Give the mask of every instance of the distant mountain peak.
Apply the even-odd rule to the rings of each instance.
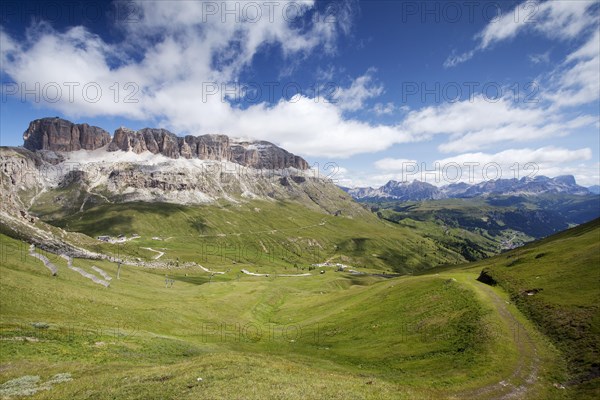
[[[541,176],[491,180],[473,184],[461,182],[438,187],[425,182],[415,180],[410,183],[399,183],[393,180],[378,188],[361,188],[343,189],[358,200],[385,200],[414,201],[431,200],[447,198],[468,198],[495,195],[538,195],[548,193],[561,193],[577,195],[586,195],[594,193],[584,187],[578,185],[573,175],[565,175],[552,178]]]
[[[572,185],[576,185],[576,181],[574,176],[572,175],[561,175],[563,176],[558,176],[554,178],[554,181],[557,182],[572,186]]]

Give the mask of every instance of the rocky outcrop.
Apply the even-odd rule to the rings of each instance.
[[[291,167],[302,170],[308,169],[309,165],[304,159],[289,152],[269,142],[263,141],[235,141],[224,135],[208,135],[179,137],[167,130],[146,128],[136,131],[125,128],[120,128],[115,131],[113,140],[108,147],[108,151],[132,151],[138,154],[148,151],[155,154],[161,154],[172,159],[183,158],[189,159],[196,158],[204,160],[229,161],[251,168],[260,169],[282,169]]]
[[[32,151],[39,150],[47,150],[63,152],[82,150],[95,150],[108,144],[111,139],[110,134],[101,128],[84,124],[75,124],[69,121],[59,118],[45,118],[32,121],[23,136],[24,140],[24,147]]]

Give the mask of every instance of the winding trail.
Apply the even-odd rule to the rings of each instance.
[[[302,274],[277,274],[272,276],[279,277],[300,277],[311,276],[313,275],[309,273],[306,273]],[[249,271],[245,269],[242,269],[241,272],[248,275],[255,276],[259,276],[268,277],[272,275],[270,274],[264,274],[254,273]]]
[[[197,266],[206,272],[213,274],[225,274],[225,272],[217,271],[213,271],[201,265],[195,263],[193,264]]]
[[[489,299],[498,313],[501,320],[508,326],[512,333],[511,339],[516,347],[518,355],[516,366],[512,373],[499,382],[468,391],[459,393],[456,397],[458,399],[491,399],[498,400],[526,398],[526,394],[531,387],[537,382],[540,363],[536,344],[530,335],[527,328],[512,314],[505,301],[489,286],[483,283],[475,282],[471,287],[479,293]]]
[[[165,253],[161,251],[155,250],[149,247],[142,247],[140,248],[145,249],[154,252],[158,253],[158,255],[154,257],[154,260],[157,260],[162,257]]]
[[[268,274],[264,274],[254,273],[249,271],[245,269],[242,269],[241,272],[245,274],[255,276],[260,276],[267,277],[270,275]]]

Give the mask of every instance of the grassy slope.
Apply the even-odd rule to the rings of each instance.
[[[165,259],[185,261],[195,261],[213,268],[230,268],[233,262],[245,264],[250,268],[263,268],[271,266],[304,267],[329,260],[363,268],[406,273],[416,270],[423,270],[443,264],[464,262],[464,258],[457,252],[442,247],[432,238],[423,237],[423,228],[409,225],[401,227],[378,219],[367,211],[359,219],[342,215],[337,217],[325,213],[309,210],[297,202],[253,201],[249,203],[202,206],[187,206],[159,203],[134,203],[102,205],[51,223],[72,231],[82,232],[93,237],[104,234],[112,235],[137,233],[143,237],[113,250],[135,255],[143,258],[154,254],[139,248],[150,247],[166,251]],[[169,240],[160,242],[150,239],[156,236]]]
[[[600,395],[600,219],[588,223],[490,259],[474,264],[470,264],[465,268],[476,271],[483,270],[510,294],[511,300],[547,334],[564,354],[569,362],[571,374],[570,384],[578,386],[580,398],[591,398]],[[535,295],[527,295],[526,291],[537,290]]]
[[[444,399],[467,391],[496,382],[511,374],[518,356],[509,328],[484,294],[472,271],[386,280],[330,272],[305,278],[238,277],[234,272],[214,277],[212,283],[199,285],[207,275],[190,269],[175,272],[192,283],[177,280],[173,288],[165,288],[163,272],[126,267],[107,290],[67,269],[63,259],[50,257],[61,268],[58,277],[52,278],[40,262],[27,255],[25,244],[1,235],[3,249],[0,286],[0,383],[26,375],[40,375],[44,381],[56,373],[71,372],[74,381],[56,385],[52,390],[39,392],[35,398],[130,399],[199,398],[371,398]],[[553,351],[544,344],[538,350],[543,362],[539,380],[530,391],[531,398],[562,398],[563,393],[552,389],[551,382],[561,379]],[[96,264],[115,277],[117,269],[111,263],[75,260],[74,264],[88,270]],[[50,323],[50,328],[42,331],[30,325],[38,320]]]

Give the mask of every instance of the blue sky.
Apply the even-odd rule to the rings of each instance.
[[[12,1],[2,2],[0,52],[2,88],[0,132],[1,145],[20,145],[29,120],[54,115],[100,126],[111,132],[118,127],[164,127],[178,134],[218,133],[272,141],[320,166],[321,172],[348,186],[380,185],[389,180],[426,180],[436,184],[516,176],[573,174],[585,186],[599,183],[600,50],[598,1],[569,1],[479,1],[461,2],[381,1],[223,2],[219,1],[81,2],[54,3]],[[334,163],[337,168],[324,170],[326,163]]]

